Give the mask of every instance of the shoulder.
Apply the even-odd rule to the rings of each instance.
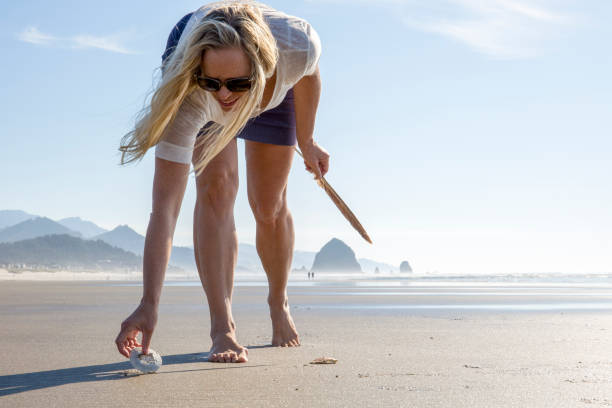
[[[314,43],[320,43],[318,35],[309,22],[302,18],[290,15],[280,11],[271,8],[267,6],[262,6],[262,11],[264,18],[277,42],[280,51],[286,50],[291,51],[306,51],[312,48]]]

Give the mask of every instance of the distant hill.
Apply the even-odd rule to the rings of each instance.
[[[24,264],[33,269],[50,268],[50,269],[77,268],[85,270],[141,269],[142,259],[134,254],[111,246],[104,242],[85,240],[65,234],[61,235],[51,235],[9,243],[0,243],[0,265],[19,264]]]
[[[299,269],[304,267],[309,271],[313,265],[316,254],[316,252],[306,251],[295,250],[293,254],[292,269]]]
[[[112,230],[101,234],[96,235],[90,238],[92,240],[101,240],[111,245],[134,253],[142,256],[144,247],[144,237],[126,225],[120,225]]]
[[[60,234],[65,234],[80,237],[81,235],[79,232],[73,231],[58,223],[46,217],[37,217],[39,218],[29,219],[0,231],[0,242],[13,242],[40,237],[45,235]]]
[[[95,236],[89,239],[95,240],[99,239],[111,245],[134,253],[138,255],[142,256],[144,252],[145,237],[141,235],[126,225],[121,225],[110,231]],[[190,271],[197,271],[193,249],[186,247],[179,247],[173,246],[171,257],[169,261],[170,264]]]
[[[253,272],[264,272],[263,266],[259,257],[255,246],[250,244],[240,243],[238,247],[238,251],[237,270],[247,270]],[[316,252],[302,251],[296,250],[293,254],[291,269],[299,269],[303,267],[309,270],[313,264]]]
[[[363,271],[369,273],[373,273],[378,267],[380,272],[386,273],[391,272],[396,272],[398,267],[389,264],[376,261],[364,258],[360,258],[358,261],[361,266]]]
[[[321,248],[321,250],[316,254],[313,265],[311,270],[318,272],[362,272],[361,265],[357,262],[354,251],[342,241],[336,238],[333,238]]]
[[[0,210],[0,230],[20,223],[29,219],[36,218],[36,215],[29,214],[23,211],[19,210]]]
[[[81,234],[83,238],[89,238],[97,235],[102,234],[109,231],[98,226],[94,223],[90,221],[83,220],[79,217],[70,217],[56,221],[66,227]]]

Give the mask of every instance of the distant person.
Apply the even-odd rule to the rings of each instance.
[[[143,261],[143,294],[140,304],[122,324],[116,342],[119,352],[127,357],[132,349],[141,346],[136,337],[141,331],[143,352],[147,354],[156,323],[162,286],[171,251],[173,235],[192,163],[196,174],[197,197],[194,214],[194,245],[197,267],[207,298],[210,311],[212,345],[208,360],[215,362],[247,362],[248,350],[237,341],[231,307],[234,271],[237,257],[237,240],[233,212],[238,186],[237,137],[245,140],[248,199],[256,220],[256,246],[269,282],[268,301],[273,328],[271,341],[273,346],[298,346],[300,342],[298,332],[291,317],[286,290],[294,246],[294,229],[286,198],[288,178],[296,142],[303,153],[306,169],[320,179],[329,169],[329,154],[312,139],[321,88],[319,71],[320,41],[318,35],[307,22],[255,2],[245,1],[210,3],[183,17],[171,31],[162,60],[162,77],[147,107],[143,111],[133,130],[122,138],[122,164],[140,159],[155,145],[155,168],[152,209],[145,242]]]

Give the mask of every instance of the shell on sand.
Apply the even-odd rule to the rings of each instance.
[[[138,370],[145,373],[152,373],[157,371],[162,365],[162,359],[160,355],[154,349],[149,349],[149,354],[142,354],[142,349],[133,349],[130,354],[130,361],[133,367]]]
[[[314,360],[309,363],[311,364],[336,364],[338,360],[332,357],[318,357],[320,358],[315,358]]]

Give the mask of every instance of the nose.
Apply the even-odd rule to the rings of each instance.
[[[217,90],[217,97],[221,100],[225,101],[226,100],[231,96],[232,92],[228,90],[226,86],[224,84],[218,92]]]

